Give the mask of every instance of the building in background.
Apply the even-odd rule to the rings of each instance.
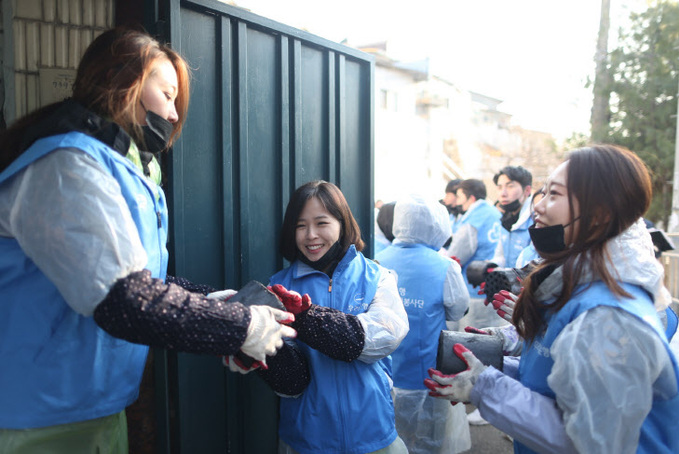
[[[394,200],[411,192],[419,192],[439,199],[448,180],[456,178],[479,178],[487,184],[490,201],[495,200],[495,188],[491,177],[505,165],[521,165],[532,170],[537,188],[559,162],[561,155],[551,134],[528,130],[512,124],[512,115],[499,109],[502,100],[468,90],[431,72],[429,59],[413,62],[402,62],[390,59],[387,42],[357,47],[375,57],[375,197],[384,201]]]

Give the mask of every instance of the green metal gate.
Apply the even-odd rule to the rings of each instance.
[[[269,276],[286,265],[277,251],[279,230],[287,201],[296,187],[312,179],[325,179],[338,184],[346,196],[368,243],[373,234],[373,59],[366,54],[216,1],[172,1],[159,2],[158,6],[168,40],[189,61],[194,73],[189,118],[169,161],[169,196],[171,219],[171,273],[220,288],[239,288],[252,278],[266,283]],[[244,376],[228,372],[216,357],[156,352],[156,387],[160,394],[160,452],[203,453],[276,453],[278,399],[254,373]]]

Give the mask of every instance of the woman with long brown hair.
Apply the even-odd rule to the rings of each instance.
[[[586,452],[609,453],[643,452],[664,453],[679,452],[679,434],[669,424],[679,418],[679,370],[657,313],[668,304],[661,265],[655,260],[651,239],[641,218],[651,202],[650,176],[643,162],[632,151],[609,145],[600,145],[574,150],[552,174],[545,185],[545,196],[535,207],[535,227],[531,229],[532,242],[543,260],[525,281],[511,321],[525,341],[520,363],[506,358],[503,372],[485,366],[461,345],[455,346],[455,353],[470,366],[461,374],[446,376],[432,369],[426,382],[433,395],[457,402],[473,402],[486,420],[514,438],[516,452]]]
[[[126,453],[128,449],[124,409],[137,398],[149,346],[195,353],[230,355],[240,350],[261,362],[283,345],[282,336],[294,336],[296,331],[279,323],[295,319],[291,314],[263,306],[246,307],[240,303],[226,304],[165,282],[168,261],[167,242],[168,216],[156,154],[168,148],[179,134],[185,119],[189,97],[189,72],[186,62],[175,51],[142,32],[126,29],[104,31],[88,48],[78,68],[72,99],[49,105],[19,120],[0,139],[0,433],[0,452],[101,453]],[[175,280],[189,290],[203,289],[179,279]]]

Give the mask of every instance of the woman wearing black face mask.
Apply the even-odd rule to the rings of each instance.
[[[668,453],[679,452],[679,435],[669,423],[679,417],[679,369],[658,314],[669,304],[670,297],[663,285],[663,269],[654,256],[652,242],[641,217],[649,206],[651,198],[650,178],[644,163],[630,151],[612,146],[594,146],[573,151],[547,182],[544,198],[535,206],[536,220],[533,241],[543,260],[525,281],[512,320],[525,343],[518,368],[515,360],[506,359],[503,373],[481,364],[470,352],[459,349],[455,352],[467,361],[471,368],[461,374],[446,376],[432,369],[428,385],[435,395],[454,401],[471,401],[479,408],[484,419],[514,437],[516,452],[593,452],[602,453],[641,452]]]
[[[241,351],[261,362],[283,345],[283,336],[294,336],[296,332],[278,321],[292,321],[292,314],[263,306],[246,307],[239,303],[226,304],[199,293],[208,289],[177,279],[172,280],[196,292],[165,282],[168,259],[167,242],[168,215],[158,167],[154,159],[144,159],[140,151],[156,152],[168,147],[179,134],[186,116],[189,93],[188,65],[175,51],[139,31],[116,29],[100,34],[87,49],[78,68],[72,99],[45,107],[17,121],[0,138],[0,403],[0,450],[4,453],[47,451],[53,453],[93,452],[120,453],[128,452],[125,408],[136,400],[149,346],[194,353],[231,355]]]

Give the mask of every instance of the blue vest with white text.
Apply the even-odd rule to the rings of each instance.
[[[650,296],[641,288],[630,284],[620,283],[622,287],[632,298],[617,298],[602,281],[597,281],[585,290],[578,293],[581,287],[575,289],[574,295],[560,311],[547,317],[547,328],[544,334],[539,336],[531,343],[527,343],[521,357],[519,375],[521,383],[532,390],[551,398],[556,398],[546,380],[553,366],[553,361],[550,355],[551,346],[562,330],[582,313],[601,305],[616,307],[626,311],[647,323],[650,330],[654,330],[663,341],[674,365],[675,375],[679,381],[679,371],[676,360],[670,351],[662,325],[658,317]],[[642,425],[637,452],[652,454],[675,453],[679,452],[679,433],[671,422],[679,420],[679,394],[667,400],[655,399],[650,412]],[[534,453],[529,448],[515,440],[515,453]],[[620,373],[629,373],[629,371],[620,371]]]
[[[311,382],[301,396],[294,398],[281,398],[280,408],[279,437],[300,454],[315,453],[367,453],[381,449],[391,444],[397,437],[393,404],[390,393],[390,383],[381,361],[370,364],[357,360],[350,363],[333,359],[309,347],[301,341],[296,341],[308,359],[311,373]],[[346,313],[357,315],[366,312],[376,293],[380,273],[386,272],[375,263],[367,259],[351,245],[333,273],[332,280],[325,274],[305,266],[298,261],[273,276],[270,281],[271,285],[280,284],[301,294],[308,293],[313,304],[336,309]]]
[[[382,266],[394,270],[398,276],[398,287],[408,316],[410,329],[406,337],[392,354],[393,364],[393,380],[396,387],[406,389],[425,389],[424,380],[429,377],[427,372],[429,368],[435,367],[440,331],[446,329],[445,309],[443,302],[443,290],[448,270],[452,261],[423,244],[401,243],[397,242],[379,254],[376,258]]]
[[[97,326],[92,317],[85,317],[71,310],[57,289],[25,254],[14,238],[0,238],[0,348],[0,427],[13,429],[34,428],[94,419],[120,412],[136,399],[149,347],[131,343],[112,337]],[[0,176],[0,185],[33,162],[53,151],[62,148],[77,148],[87,153],[118,182],[148,256],[147,267],[155,278],[165,279],[167,264],[167,212],[164,194],[160,188],[147,180],[130,161],[104,144],[82,133],[73,132],[39,139],[15,160]]]

